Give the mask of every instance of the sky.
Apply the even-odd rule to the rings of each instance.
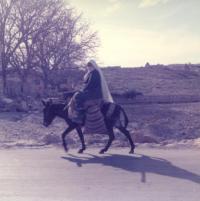
[[[111,66],[134,67],[144,66],[146,62],[153,64],[164,64],[187,63],[200,63],[200,28],[199,24],[200,16],[200,0],[65,0],[71,5],[77,9],[77,11],[83,13],[83,18],[90,22],[92,30],[97,31],[100,39],[100,46],[97,51],[97,62],[105,66]]]

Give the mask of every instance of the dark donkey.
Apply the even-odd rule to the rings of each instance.
[[[84,126],[73,122],[68,116],[68,113],[67,108],[65,109],[66,104],[58,103],[54,103],[51,99],[46,101],[43,100],[42,102],[45,107],[44,106],[43,113],[43,122],[44,126],[48,127],[51,124],[55,117],[59,117],[64,119],[68,125],[68,127],[62,134],[62,139],[63,145],[65,150],[68,151],[67,144],[65,140],[66,135],[70,132],[75,129],[77,132],[81,141],[82,147],[78,152],[79,153],[83,153],[83,152],[86,148],[84,138],[81,127]],[[105,123],[108,130],[109,139],[107,145],[99,152],[102,154],[108,150],[111,144],[115,137],[114,136],[113,128],[116,128],[120,130],[128,139],[131,146],[131,149],[129,153],[134,153],[135,146],[128,130],[127,131],[128,120],[127,116],[125,112],[121,106],[116,104],[115,110],[113,111],[113,115],[111,115],[111,118],[106,117],[107,111],[108,113],[109,105],[111,103],[104,103],[102,106],[101,110],[103,114],[105,119]],[[124,118],[123,122],[119,119],[122,114]]]

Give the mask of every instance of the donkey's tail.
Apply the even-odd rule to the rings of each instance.
[[[124,123],[123,126],[124,128],[127,128],[129,121],[127,114],[126,114],[125,110],[120,106],[120,120],[121,120],[121,117],[123,115],[123,120],[125,121],[123,122]],[[123,114],[121,115],[121,114]]]

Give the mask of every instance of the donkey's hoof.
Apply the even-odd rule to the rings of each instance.
[[[134,149],[131,149],[129,153],[130,154],[134,154]]]
[[[99,154],[103,154],[107,151],[105,149],[101,149],[103,150],[100,150]]]
[[[67,147],[64,147],[65,152],[67,153],[69,150]]]
[[[81,149],[77,152],[80,154],[82,154],[85,149]]]

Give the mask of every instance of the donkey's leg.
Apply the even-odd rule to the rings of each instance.
[[[108,132],[109,138],[108,142],[104,149],[100,150],[100,152],[98,153],[102,154],[108,150],[112,143],[112,142],[115,138],[114,134],[113,129],[109,129],[109,134]]]
[[[127,129],[123,127],[119,127],[118,129],[127,137],[131,146],[131,149],[129,153],[134,153],[135,146],[133,141],[128,130]]]
[[[62,138],[63,146],[66,152],[68,151],[67,144],[65,140],[66,135],[74,129],[75,129],[75,126],[69,126],[62,134]]]
[[[82,147],[78,152],[79,153],[83,153],[83,152],[86,148],[84,138],[83,133],[81,129],[81,127],[77,127],[76,130],[78,134],[81,141]]]

